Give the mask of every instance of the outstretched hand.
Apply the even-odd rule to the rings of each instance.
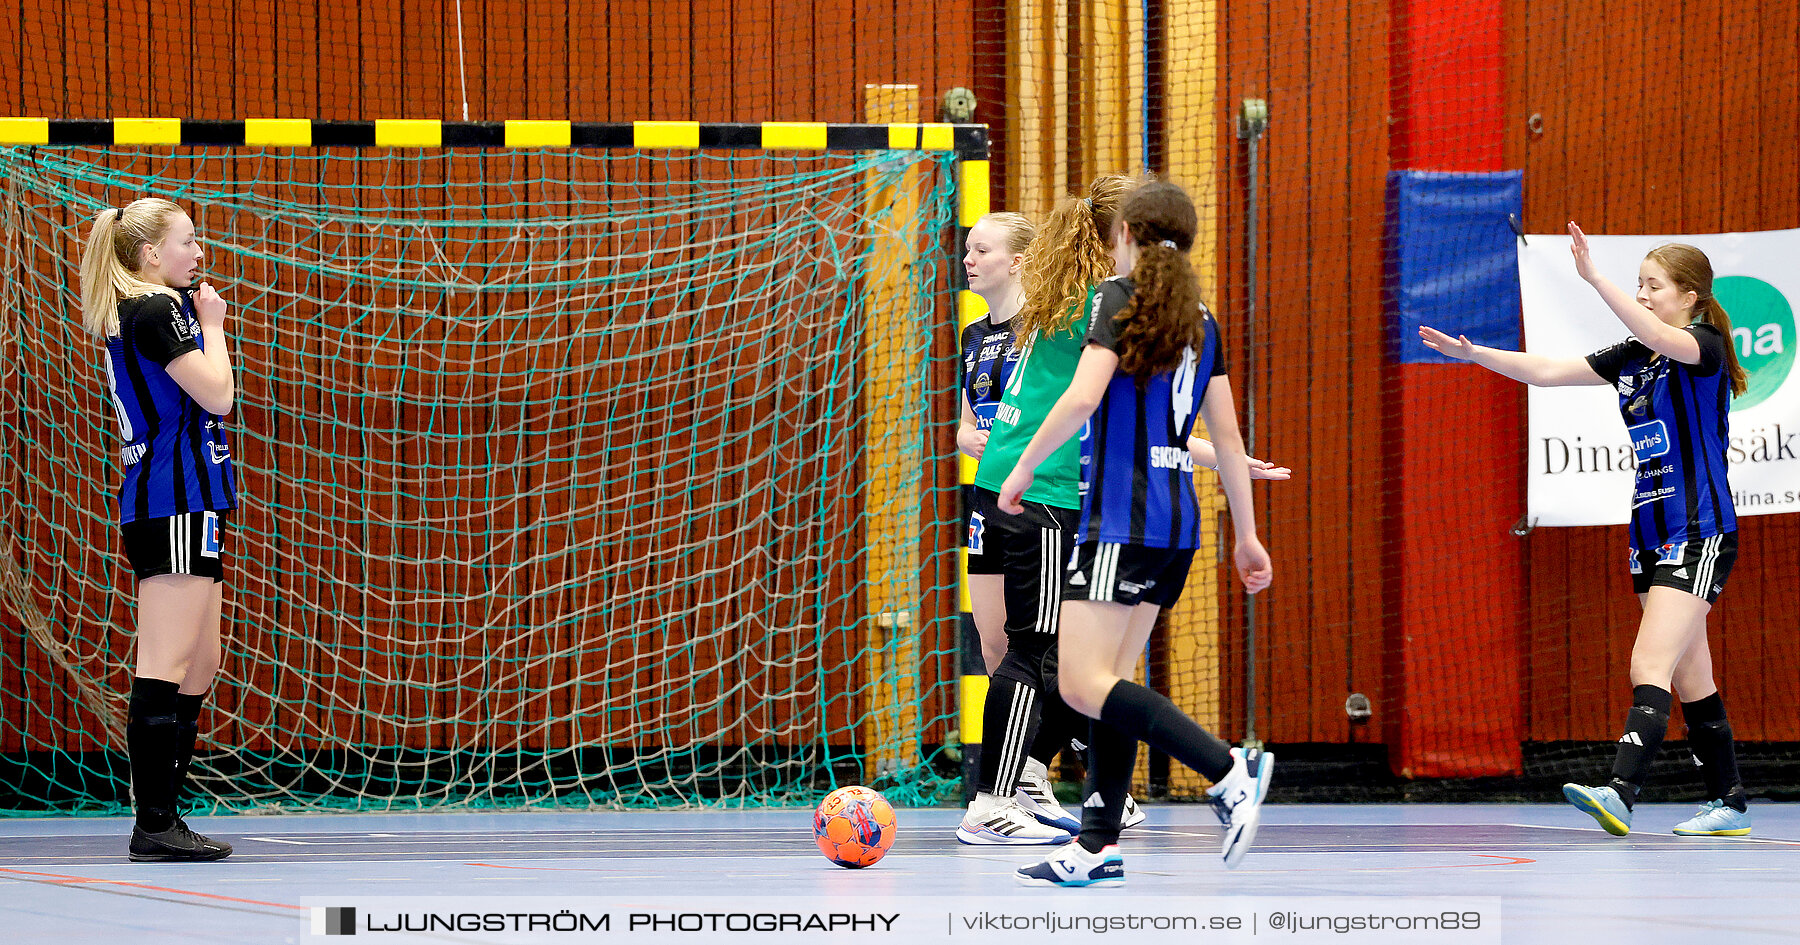
[[[1568,230],[1572,238],[1571,249],[1578,274],[1584,281],[1592,282],[1595,277],[1595,272],[1591,256],[1590,246],[1584,232],[1571,220],[1568,224]]]
[[[1468,361],[1473,360],[1476,346],[1463,335],[1452,338],[1446,334],[1430,327],[1421,325],[1419,329],[1419,335],[1423,343],[1434,350],[1454,359]]]
[[[1286,480],[1291,478],[1292,472],[1290,468],[1276,465],[1268,461],[1251,458],[1246,459],[1251,480]]]

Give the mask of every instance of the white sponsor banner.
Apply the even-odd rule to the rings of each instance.
[[[1707,254],[1715,271],[1715,294],[1734,323],[1731,342],[1750,375],[1750,390],[1734,400],[1730,421],[1730,481],[1738,516],[1800,512],[1800,377],[1795,377],[1795,310],[1800,307],[1800,230],[1676,236],[1589,236],[1596,269],[1631,294],[1635,293],[1639,265],[1648,251],[1666,242],[1691,243]],[[1612,386],[1530,388],[1528,396],[1528,515],[1545,527],[1627,523],[1636,465]],[[1555,358],[1580,358],[1629,337],[1629,333],[1592,288],[1575,273],[1568,235],[1529,235],[1518,248],[1526,351]]]

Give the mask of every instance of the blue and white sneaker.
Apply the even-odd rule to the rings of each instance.
[[[1221,854],[1226,868],[1236,868],[1251,845],[1260,826],[1260,808],[1269,790],[1275,759],[1274,754],[1258,749],[1231,748],[1234,766],[1224,778],[1206,791],[1207,799],[1226,831],[1221,847]]]
[[[1041,824],[1072,834],[1079,833],[1081,824],[1079,819],[1060,806],[1055,797],[1049,780],[1046,765],[1035,759],[1028,758],[1013,797],[1014,801]]]
[[[1694,816],[1673,828],[1673,834],[1684,836],[1744,837],[1751,834],[1751,818],[1747,812],[1740,812],[1728,806],[1721,800],[1712,800],[1703,804]]]
[[[1609,786],[1591,787],[1569,783],[1563,786],[1564,797],[1571,805],[1593,817],[1606,832],[1614,836],[1627,836],[1633,812],[1627,807],[1614,788]]]
[[[1103,887],[1124,885],[1124,869],[1117,844],[1107,846],[1097,853],[1089,853],[1078,843],[1071,843],[1046,857],[1043,861],[1018,869],[1014,875],[1018,883],[1029,886],[1075,887],[1099,886]]]

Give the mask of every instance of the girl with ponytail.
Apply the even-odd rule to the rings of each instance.
[[[1021,515],[998,511],[997,491],[1057,397],[1068,387],[1081,351],[1094,286],[1111,274],[1110,237],[1118,208],[1144,180],[1110,174],[1094,179],[1085,197],[1064,197],[1021,253],[1024,302],[1008,323],[1018,361],[1000,372],[998,402],[965,415],[958,446],[980,461],[971,493],[967,539],[970,598],[991,681],[984,706],[984,739],[974,796],[956,833],[962,843],[986,845],[1060,844],[1070,841],[1081,823],[1057,803],[1048,778],[1048,763],[1074,738],[1085,738],[1088,723],[1063,702],[1057,690],[1057,638],[1067,530],[1081,506],[1084,456],[1081,445],[1071,440],[1041,464],[1038,480],[1022,500]],[[965,343],[964,365],[971,405],[987,360]],[[1212,444],[1196,436],[1185,443],[1195,460],[1211,469],[1218,463]],[[980,257],[966,258],[971,288],[995,285],[997,280],[983,275]],[[1254,476],[1285,480],[1290,470],[1252,460]],[[1125,827],[1141,822],[1146,816],[1127,795],[1123,800]],[[978,430],[976,412],[988,417],[985,431]],[[978,248],[975,238],[985,222],[971,231],[971,251]]]
[[[1090,720],[1088,773],[1078,840],[1015,874],[1021,884],[1057,886],[1120,885],[1125,878],[1117,844],[1139,739],[1146,741],[1215,782],[1208,795],[1227,830],[1221,852],[1226,866],[1237,866],[1255,836],[1275,759],[1267,752],[1230,748],[1160,694],[1130,680],[1159,611],[1179,600],[1201,536],[1189,441],[1197,419],[1204,418],[1237,531],[1236,564],[1248,592],[1257,593],[1272,581],[1272,565],[1257,537],[1250,487],[1251,463],[1243,451],[1218,327],[1200,301],[1197,280],[1187,259],[1197,232],[1197,213],[1188,195],[1174,184],[1152,181],[1123,201],[1109,235],[1115,274],[1090,295],[1082,350],[1071,381],[1018,457],[998,492],[997,506],[1002,513],[1020,513],[1045,461],[1086,426],[1090,464],[1073,544],[1060,580],[1059,692],[1069,706]]]
[[[1111,229],[1118,207],[1145,179],[1123,175],[1103,175],[1092,180],[1085,197],[1065,196],[1059,200],[1026,250],[1022,278],[1026,299],[1013,330],[1022,339],[1068,331],[1071,325],[1085,313],[1081,307],[1092,288],[1112,274],[1112,262],[1108,250]]]
[[[82,322],[103,345],[110,399],[122,440],[123,477],[116,504],[124,551],[137,579],[136,665],[128,703],[127,746],[136,819],[127,850],[134,861],[212,861],[230,855],[231,845],[191,831],[181,817],[180,800],[197,739],[201,707],[221,662],[223,521],[236,504],[235,471],[223,426],[235,394],[233,367],[225,335],[226,303],[197,274],[204,254],[191,219],[175,203],[147,197],[97,215],[81,263]]]
[[[1110,265],[1099,226],[1109,226],[1121,200],[1141,182],[1135,178],[1111,174],[1094,179],[1085,198],[1065,197],[1039,227],[1020,257],[1023,302],[1008,324],[1014,349],[984,436],[977,442],[958,436],[964,452],[980,460],[970,499],[967,545],[971,603],[991,680],[984,704],[984,739],[973,797],[956,832],[960,842],[977,845],[1066,844],[1080,823],[1058,804],[1048,777],[1048,764],[1084,727],[1057,695],[1055,650],[1063,532],[1079,504],[1082,453],[1073,442],[1049,461],[1042,483],[1026,497],[1023,515],[1000,515],[995,506],[996,490],[1038,425],[1049,402],[1066,387],[1078,353],[1087,294]],[[969,268],[972,289],[980,274]],[[965,367],[976,366],[965,353]]]
[[[1628,536],[1630,571],[1642,614],[1628,667],[1633,698],[1606,785],[1564,784],[1564,798],[1614,836],[1628,835],[1635,803],[1664,737],[1675,691],[1681,695],[1690,747],[1707,785],[1707,799],[1695,816],[1673,828],[1681,836],[1747,836],[1751,829],[1744,789],[1738,775],[1733,737],[1714,678],[1705,617],[1722,592],[1737,555],[1735,510],[1727,479],[1729,398],[1745,390],[1745,376],[1731,341],[1729,317],[1712,293],[1713,271],[1705,254],[1689,244],[1668,244],[1652,250],[1640,264],[1635,298],[1595,270],[1585,234],[1571,221],[1571,248],[1578,274],[1591,285],[1633,337],[1581,359],[1561,359],[1485,347],[1421,326],[1423,343],[1451,357],[1470,361],[1513,379],[1540,386],[1613,385],[1637,460]]]

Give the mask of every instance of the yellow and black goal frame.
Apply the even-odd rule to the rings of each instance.
[[[0,146],[193,148],[230,147],[266,148],[587,149],[790,151],[924,151],[953,153],[957,159],[957,248],[961,248],[969,228],[989,210],[989,132],[983,124],[888,122],[849,124],[814,122],[715,123],[691,121],[588,122],[547,120],[503,121],[123,118],[91,119],[0,117]],[[863,650],[872,655],[864,670],[870,683],[861,737],[868,750],[866,780],[894,774],[920,760],[918,705],[918,631],[923,625],[904,577],[921,573],[917,558],[919,497],[881,472],[896,469],[898,448],[918,433],[902,427],[900,408],[882,393],[924,366],[882,350],[880,340],[904,336],[890,321],[909,309],[901,295],[912,290],[902,279],[916,250],[901,240],[886,240],[872,249],[869,299],[870,327],[863,401],[867,431],[864,467],[869,482],[866,570],[871,638]],[[965,794],[972,789],[981,743],[982,706],[988,682],[969,602],[962,497],[967,488],[959,488],[957,525],[959,724]],[[870,117],[906,113],[917,90],[907,86],[871,86],[866,90]],[[870,212],[894,212],[896,201],[917,200],[915,187],[872,188],[865,198]],[[964,287],[957,292],[957,328],[987,314],[983,301]],[[972,485],[975,462],[958,454],[959,484]],[[961,268],[951,265],[952,278],[961,284]]]

